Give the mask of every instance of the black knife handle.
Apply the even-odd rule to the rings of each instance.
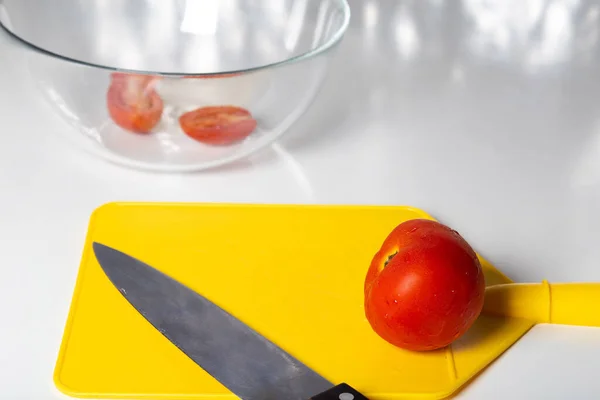
[[[310,400],[367,400],[369,399],[347,384],[343,383],[334,387],[311,398]]]

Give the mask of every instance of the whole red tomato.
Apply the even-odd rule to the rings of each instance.
[[[390,233],[373,259],[367,274],[364,288],[366,317],[376,333],[391,344],[408,350],[419,351],[434,350],[447,346],[466,332],[478,317],[483,307],[485,287],[484,276],[479,260],[471,247],[457,232],[438,222],[422,219],[414,219],[400,224]]]

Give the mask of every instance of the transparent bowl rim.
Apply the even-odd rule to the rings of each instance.
[[[208,77],[226,74],[238,74],[254,72],[306,60],[326,52],[340,42],[346,32],[350,22],[351,14],[350,7],[347,0],[328,0],[340,5],[342,10],[344,19],[338,30],[332,35],[328,41],[317,47],[303,53],[275,62],[244,69],[222,71],[206,73],[201,72],[197,73],[190,72],[186,73],[123,69],[101,64],[92,63],[69,57],[56,53],[38,46],[26,40],[15,33],[0,21],[0,27],[12,37],[29,49],[42,54],[68,62],[88,67],[96,68],[114,72],[122,72],[134,74],[173,77],[179,77],[194,76],[199,77],[204,76]]]

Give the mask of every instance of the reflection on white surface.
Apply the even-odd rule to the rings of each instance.
[[[311,183],[306,174],[301,164],[296,161],[293,156],[280,145],[276,143],[271,146],[272,150],[281,158],[288,167],[294,179],[298,186],[305,195],[306,203],[310,203],[314,202],[315,196],[314,190]]]
[[[595,46],[599,38],[600,8],[599,3],[589,7],[581,22],[577,28],[581,30],[578,39],[578,50],[580,51],[589,52],[589,56],[592,56],[594,51],[593,47]]]
[[[105,24],[105,30],[114,34],[120,37],[120,48],[117,53],[113,47],[114,43],[109,39],[107,39],[108,35],[101,35],[105,38],[99,40],[106,40],[104,47],[109,57],[117,57],[118,63],[109,63],[109,65],[122,63],[124,64],[137,66],[144,63],[143,51],[139,51],[142,47],[140,37],[137,37],[131,34],[131,27],[118,24],[113,24],[106,19],[106,18],[101,21]]]
[[[53,87],[47,87],[46,92],[47,96],[51,99],[55,106],[63,112],[65,117],[75,126],[83,132],[87,136],[101,143],[102,138],[98,131],[95,127],[88,127],[84,125],[79,117],[69,106],[62,96]]]
[[[377,24],[379,17],[379,9],[375,1],[376,0],[365,0],[363,4],[363,22],[364,26],[367,31],[367,33],[372,32],[374,28]]]
[[[377,36],[380,16],[379,15],[379,8],[377,0],[365,0],[362,9],[362,37],[368,45],[367,49],[371,51],[375,51],[377,42],[382,40],[382,38]]]
[[[589,63],[594,57],[595,47],[600,37],[600,3],[587,3],[580,0],[538,0],[516,1],[490,0],[462,0],[458,2],[441,2],[437,0],[428,0],[425,7],[422,2],[397,2],[381,0],[367,0],[360,2],[355,15],[367,51],[374,52],[387,45],[387,41],[392,41],[392,47],[403,60],[412,60],[420,53],[436,56],[443,52],[457,56],[463,51],[485,62],[501,62],[529,73],[534,73],[542,69],[554,68],[560,64],[585,60]]]
[[[135,42],[131,34],[131,27],[123,26],[119,24],[115,24],[113,20],[108,18],[103,18],[103,15],[115,15],[119,13],[124,6],[124,3],[108,5],[108,2],[101,0],[89,0],[99,12],[91,13],[89,25],[94,27],[100,34],[95,35],[94,39],[94,52],[98,58],[112,61],[105,63],[109,65],[121,62],[130,62],[136,65],[140,60],[139,38]],[[124,51],[116,52],[109,33],[116,34],[121,38],[120,45]]]
[[[465,73],[463,67],[460,65],[455,65],[452,67],[451,74],[451,78],[453,82],[459,84],[464,82],[465,80]]]
[[[71,109],[64,100],[62,96],[53,88],[49,87],[46,91],[48,96],[53,101],[55,105],[66,117],[75,122],[81,121],[80,120],[79,116],[71,110]]]
[[[214,35],[217,29],[219,16],[219,5],[218,0],[186,0],[184,15],[180,28],[182,32],[200,35]]]
[[[324,2],[320,5],[317,17],[316,28],[313,37],[312,44],[313,48],[317,48],[320,42],[321,44],[322,39],[325,35],[329,27],[327,22],[329,3]]]
[[[281,24],[288,19],[288,16],[286,8],[286,3],[281,1],[274,1],[270,3],[269,7],[265,7],[264,11],[266,16],[268,17],[269,23],[272,26],[282,25]]]
[[[180,153],[184,150],[180,144],[177,141],[173,140],[173,136],[171,134],[164,132],[160,132],[156,135],[157,139],[160,143],[161,148],[165,154],[165,159],[169,159],[169,155]]]
[[[573,25],[571,17],[572,11],[568,9],[568,2],[564,1],[559,3],[553,3],[548,6],[545,13],[545,18],[541,21],[541,34],[538,46],[534,45],[526,61],[527,67],[534,67],[547,65],[566,60],[571,50],[571,45],[573,34]]]
[[[287,28],[285,31],[285,46],[288,51],[295,49],[301,34],[306,11],[307,3],[302,1],[292,3],[291,11],[289,17],[287,21]]]
[[[512,46],[529,42],[529,36],[537,25],[544,10],[544,0],[534,0],[519,2],[515,2],[496,0],[463,0],[463,4],[466,14],[471,17],[474,27],[470,41],[474,51],[492,56],[497,52],[497,57],[505,57]]]
[[[268,31],[264,30],[257,30],[253,35],[255,42],[256,47],[264,57],[276,57],[276,54],[280,51],[279,44],[279,40],[270,35]]]
[[[394,31],[394,39],[396,44],[396,48],[401,57],[407,60],[413,58],[418,52],[420,44],[420,40],[414,20],[413,16],[408,7],[402,6],[397,8],[397,12],[393,21]]]
[[[438,7],[442,6],[445,2],[445,0],[428,0],[429,4],[433,7]]]
[[[221,68],[219,64],[220,60],[219,47],[219,43],[213,40],[208,40],[202,43],[203,54],[201,59],[198,58],[198,54],[191,48],[195,45],[193,41],[188,42],[188,48],[191,49],[182,56],[189,71],[193,68],[198,68],[198,70],[202,70],[206,69],[213,70],[220,70]]]
[[[582,187],[589,186],[600,185],[600,121],[597,122],[595,134],[588,138],[588,143],[584,146],[582,146],[583,150],[582,153],[577,160],[571,176],[571,183],[576,186]]]
[[[493,0],[463,0],[464,9],[474,26],[469,38],[470,48],[474,53],[495,59],[508,58],[517,58],[526,70],[532,72],[541,67],[549,66],[568,61],[577,49],[576,43],[579,38],[575,37],[575,30],[581,27],[576,24],[581,18],[582,5],[580,0],[564,0],[559,1],[531,0],[520,2],[512,2]],[[592,10],[597,8],[591,7],[586,18],[596,25],[597,17]]]
[[[157,46],[163,48],[169,48],[169,44],[176,42],[178,40],[177,33],[177,24],[178,18],[176,9],[170,6],[169,2],[158,0],[153,1],[152,12],[156,17],[152,18],[160,18],[165,22],[161,24],[146,24],[146,36],[143,42],[146,47],[146,52],[151,51],[151,46]],[[165,57],[171,56],[173,52],[165,53]]]
[[[229,29],[227,35],[223,37],[221,45],[229,51],[232,52],[238,52],[243,50],[244,43],[248,28],[247,24],[243,23],[244,16],[241,10],[234,5],[234,0],[221,0],[219,4],[220,10],[218,15],[220,20],[222,20],[224,25],[237,27],[234,29]]]

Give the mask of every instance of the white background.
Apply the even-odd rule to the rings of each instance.
[[[575,1],[501,2],[463,1],[460,13],[445,12],[438,1],[409,2],[364,0],[352,2],[352,26],[332,62],[330,74],[319,97],[304,118],[275,146],[245,161],[205,173],[182,175],[151,174],[117,167],[83,153],[62,141],[60,133],[70,128],[35,96],[21,49],[10,43],[4,32],[0,36],[0,399],[63,399],[52,384],[52,373],[71,296],[90,212],[105,202],[122,200],[296,203],[405,204],[419,207],[458,230],[483,255],[515,281],[600,281],[600,73],[598,4]],[[467,399],[599,398],[600,394],[600,329],[538,325],[469,385],[457,397]]]

